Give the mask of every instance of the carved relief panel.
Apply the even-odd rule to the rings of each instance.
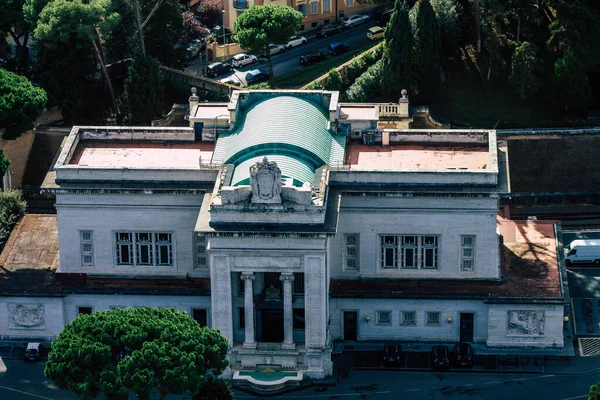
[[[507,336],[544,336],[545,315],[544,311],[524,310],[509,310],[507,313]]]
[[[8,303],[9,321],[9,329],[45,329],[45,308],[43,303],[36,304]]]

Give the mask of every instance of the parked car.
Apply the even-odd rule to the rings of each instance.
[[[269,52],[271,56],[282,52],[285,50],[284,46],[279,44],[270,44],[269,47]]]
[[[236,68],[243,67],[243,66],[255,63],[258,61],[256,56],[247,54],[245,53],[241,53],[234,56],[233,55],[232,66]]]
[[[214,78],[223,75],[232,71],[232,69],[231,65],[222,63],[220,62],[214,62],[216,63],[211,63],[207,68],[206,75]]]
[[[396,343],[390,343],[385,344],[384,348],[383,365],[396,365],[400,364],[401,360],[401,345]]]
[[[369,20],[369,16],[365,14],[356,14],[344,18],[343,17],[342,22],[345,27],[351,28],[358,25],[365,23]]]
[[[367,32],[367,36],[370,40],[374,41],[379,40],[384,38],[385,30],[385,29],[379,26],[377,26],[370,28]]]
[[[307,43],[307,39],[303,36],[293,36],[288,39],[288,42],[284,45],[286,49],[287,48],[292,48],[298,46],[302,44]]]
[[[41,357],[41,352],[43,351],[44,347],[42,344],[38,343],[28,343],[26,349],[24,356],[24,360],[27,361],[36,361],[40,359]]]
[[[319,37],[327,37],[327,36],[339,33],[343,30],[343,26],[335,24],[328,24],[326,25],[320,26],[315,34]]]
[[[315,51],[304,55],[300,57],[299,61],[301,65],[306,66],[312,65],[319,62],[324,60],[327,58],[327,54],[324,53],[319,51]]]
[[[346,52],[351,48],[345,44],[341,42],[332,42],[328,47],[327,51],[329,54],[334,56],[342,54]]]
[[[220,81],[223,83],[228,84],[236,86],[241,86],[241,82],[232,78],[228,78]]]
[[[450,369],[450,355],[448,347],[443,345],[438,346],[434,346],[431,351],[430,355],[431,365],[433,369]]]
[[[391,18],[391,16],[393,13],[394,9],[390,9],[390,10],[384,12],[380,15],[373,19],[376,21],[376,22],[378,26],[386,26]]]
[[[269,75],[267,72],[259,70],[260,69],[256,69],[248,72],[245,77],[246,82],[248,86],[256,84],[263,82],[267,82],[269,79]]]
[[[465,367],[472,367],[474,360],[474,352],[472,346],[468,343],[462,342],[454,345],[452,353],[453,357],[454,364],[458,366]]]

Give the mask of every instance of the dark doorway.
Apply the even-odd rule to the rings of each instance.
[[[357,340],[357,327],[358,329],[357,320],[357,312],[353,311],[344,311],[344,340],[353,341]]]
[[[262,312],[261,330],[261,334],[262,338],[259,339],[259,341],[266,342],[283,342],[284,337],[283,324],[283,309],[263,309]]]
[[[473,342],[474,322],[474,313],[460,313],[460,342]]]

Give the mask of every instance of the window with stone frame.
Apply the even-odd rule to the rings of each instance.
[[[327,13],[331,11],[331,0],[323,0],[323,13]],[[328,23],[330,21],[325,21],[325,23]]]
[[[207,241],[206,236],[202,233],[197,233],[194,235],[195,241],[195,264],[196,268],[208,268],[207,249]]]
[[[381,253],[380,268],[385,269],[438,269],[438,250],[439,236],[435,235],[381,235]]]
[[[402,311],[401,314],[401,325],[412,325],[412,326],[416,325],[416,311]]]
[[[353,0],[346,0],[346,7],[352,7],[353,5]]]
[[[144,266],[173,266],[173,251],[172,234],[164,232],[115,232],[116,250],[116,259],[117,265]]]
[[[318,12],[318,2],[315,1],[310,3],[310,9],[311,15],[319,13]]]
[[[359,234],[343,234],[343,269],[347,271],[359,271],[359,245],[360,241],[359,238]]]
[[[440,325],[440,317],[441,313],[439,312],[427,312],[426,315],[426,324],[429,325]]]
[[[392,321],[392,311],[386,310],[384,311],[376,311],[376,324],[379,325],[391,325]]]
[[[462,271],[474,271],[474,267],[475,261],[474,259],[475,255],[475,235],[461,235],[460,240],[461,238],[460,269]]]
[[[94,266],[93,241],[93,231],[85,231],[80,231],[80,239],[81,261],[81,266]]]

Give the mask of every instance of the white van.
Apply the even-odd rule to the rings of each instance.
[[[573,240],[565,249],[565,260],[567,264],[576,263],[589,263],[600,264],[600,240]]]

